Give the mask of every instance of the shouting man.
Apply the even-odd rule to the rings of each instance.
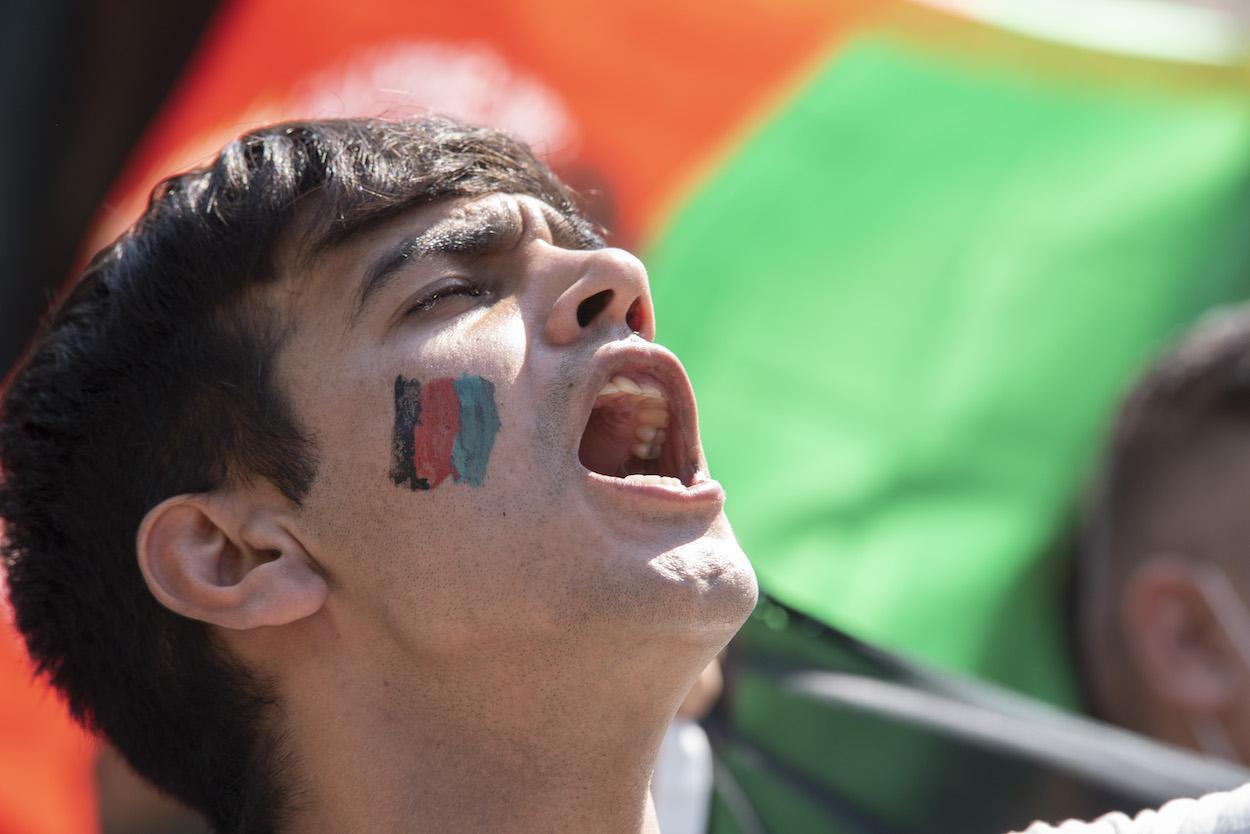
[[[723,515],[723,493],[704,467],[690,386],[676,358],[653,342],[655,325],[645,270],[630,254],[606,247],[557,179],[521,145],[493,131],[431,120],[292,123],[254,131],[226,147],[210,165],[164,182],[134,229],[96,257],[49,321],[7,389],[0,421],[0,512],[12,606],[31,653],[81,718],[109,739],[144,777],[202,813],[222,832],[638,832],[656,829],[647,788],[659,740],[688,688],[753,608],[756,581]]]

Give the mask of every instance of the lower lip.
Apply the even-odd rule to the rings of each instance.
[[[605,476],[585,469],[589,481],[602,488],[609,489],[622,496],[629,495],[681,505],[695,505],[724,504],[724,492],[719,482],[711,479],[702,480],[689,487],[677,488],[656,484],[628,482],[623,479]]]

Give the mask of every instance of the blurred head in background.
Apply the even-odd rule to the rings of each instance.
[[[1078,570],[1077,617],[1082,669],[1095,710],[1103,718],[1157,738],[1239,762],[1250,762],[1250,310],[1236,307],[1211,314],[1146,374],[1127,398],[1115,424],[1099,488],[1086,519]]]

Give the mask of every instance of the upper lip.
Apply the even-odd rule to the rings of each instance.
[[[681,363],[671,351],[655,343],[633,340],[625,342],[612,342],[596,350],[587,369],[585,389],[582,393],[580,412],[575,423],[582,430],[574,439],[574,457],[600,390],[615,375],[622,374],[629,377],[631,373],[648,375],[659,382],[667,400],[668,406],[680,429],[687,456],[694,470],[695,483],[705,479],[706,471],[698,434],[696,402],[689,379]]]

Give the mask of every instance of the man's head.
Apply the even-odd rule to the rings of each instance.
[[[1082,664],[1095,707],[1103,717],[1165,740],[1250,762],[1250,554],[1250,316],[1245,308],[1213,313],[1145,375],[1128,397],[1116,421],[1101,480],[1085,524],[1079,563],[1077,609]]]
[[[497,671],[501,687],[532,670],[532,694],[571,669],[613,681],[594,665],[672,645],[692,677],[750,609],[755,586],[723,518],[719,489],[705,477],[686,378],[668,354],[651,344],[654,324],[644,270],[630,255],[604,247],[563,186],[522,146],[497,133],[434,119],[411,123],[359,121],[292,124],[257,131],[228,146],[211,166],[164,183],[135,230],[96,258],[49,324],[9,388],[0,425],[1,496],[11,599],[32,654],[67,695],[72,708],[108,736],[140,772],[229,830],[268,830],[292,803],[309,729],[302,715],[360,685],[450,691]],[[673,476],[681,485],[640,483],[627,470]],[[621,374],[644,387],[602,386]]]

